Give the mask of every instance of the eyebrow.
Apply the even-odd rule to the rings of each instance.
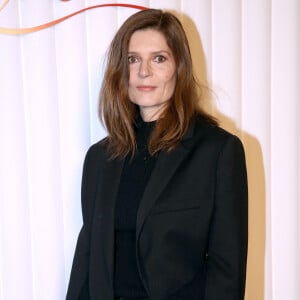
[[[165,53],[171,56],[172,55],[170,51],[164,50],[160,50],[158,51],[154,51],[150,53],[153,54],[160,54]],[[139,54],[139,52],[133,51],[128,51],[128,54]]]

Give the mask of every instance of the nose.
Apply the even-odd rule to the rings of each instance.
[[[139,76],[143,78],[146,77],[150,76],[152,72],[151,69],[150,65],[149,65],[148,61],[143,61],[140,63],[139,72]]]

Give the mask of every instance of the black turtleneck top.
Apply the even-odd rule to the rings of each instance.
[[[139,297],[146,297],[146,292],[141,281],[136,260],[136,221],[138,208],[146,186],[150,176],[156,160],[156,156],[150,156],[148,149],[148,141],[151,133],[154,126],[155,122],[145,122],[139,117],[136,127],[136,134],[137,152],[132,159],[130,154],[125,160],[119,186],[115,209],[115,261],[114,284],[114,289],[115,297],[128,297],[132,298]]]

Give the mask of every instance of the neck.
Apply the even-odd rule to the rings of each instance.
[[[165,105],[163,105],[159,107],[144,107],[140,106],[140,114],[144,122],[150,122],[158,120],[165,108]]]

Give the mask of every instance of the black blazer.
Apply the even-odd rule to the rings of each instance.
[[[150,300],[244,300],[247,248],[247,178],[243,146],[238,138],[220,128],[209,125],[203,121],[198,120],[193,122],[189,130],[178,147],[169,153],[160,153],[140,204],[137,217],[136,238],[137,262],[141,278]],[[92,146],[87,153],[84,165],[82,185],[82,202],[83,226],[80,232],[76,248],[67,295],[67,300],[113,300],[114,244],[114,205],[123,164],[123,160],[109,160],[105,152],[105,140]]]

